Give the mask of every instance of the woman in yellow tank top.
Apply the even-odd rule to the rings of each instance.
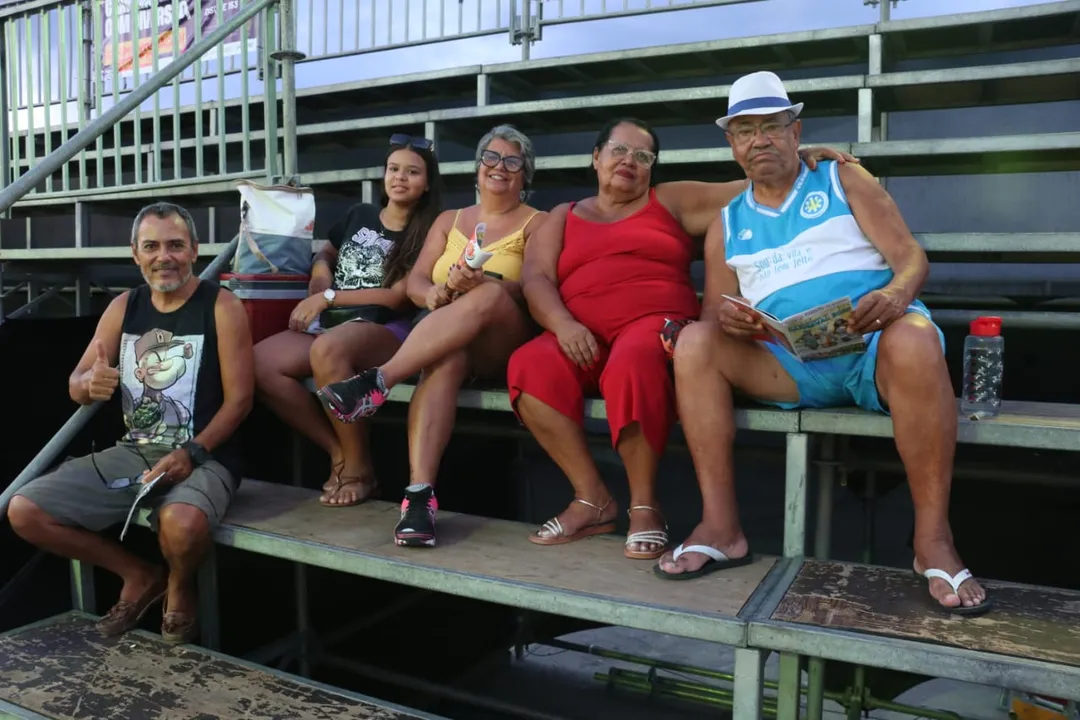
[[[410,274],[406,290],[415,304],[424,309],[405,342],[389,361],[353,377],[321,388],[317,394],[329,411],[344,423],[372,415],[386,400],[391,389],[421,372],[420,382],[411,402],[408,425],[412,484],[406,489],[402,518],[394,532],[397,545],[435,546],[436,474],[453,426],[458,391],[468,377],[504,379],[509,355],[533,335],[519,282],[525,244],[548,215],[524,204],[536,165],[531,140],[509,124],[493,128],[479,143],[476,154],[478,204],[457,211],[449,210],[439,215]],[[486,226],[482,248],[493,255],[476,271],[459,261],[479,222]]]

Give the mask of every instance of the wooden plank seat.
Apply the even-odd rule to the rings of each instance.
[[[1000,415],[994,418],[974,421],[963,417],[959,420],[958,441],[962,443],[981,444],[1040,449],[1080,451],[1080,405],[1019,401],[1003,401]],[[802,432],[870,437],[892,437],[893,432],[891,417],[854,408],[800,410],[800,428]]]
[[[805,560],[767,620],[750,624],[750,644],[759,648],[811,654],[816,657],[1035,692],[1080,701],[1080,592],[982,579],[995,608],[988,614],[973,618],[959,617],[937,607],[927,594],[927,582],[909,570],[830,561]]]
[[[736,423],[738,428],[757,431],[790,433],[799,431],[797,413],[764,407],[739,407],[736,411]],[[508,413],[512,412],[507,389],[470,387],[460,390],[458,396],[458,407],[465,409],[487,410]],[[590,398],[585,400],[584,417],[590,420],[607,420],[605,401],[599,398]],[[415,391],[415,384],[400,384],[391,389],[389,402],[409,403]],[[316,390],[312,378],[305,380],[305,385],[312,393]]]
[[[114,638],[102,638],[92,626],[96,618],[76,610],[0,635],[0,717],[31,718],[137,718],[147,720],[194,718],[216,720],[332,717],[357,720],[441,720],[436,716],[332,687],[190,645],[171,646],[148,632],[136,630]]]
[[[318,501],[318,491],[245,478],[214,540],[220,545],[364,577],[541,612],[739,646],[745,643],[745,621],[738,617],[774,564],[775,558],[761,557],[753,564],[686,583],[667,582],[652,576],[653,563],[623,558],[624,536],[598,536],[567,545],[540,547],[527,540],[535,525],[440,511],[437,548],[432,550],[396,546],[392,536],[400,511],[400,504],[373,500],[342,512],[328,512]],[[138,523],[147,526],[147,514],[143,512]]]

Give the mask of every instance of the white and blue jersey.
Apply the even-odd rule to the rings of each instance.
[[[883,256],[860,229],[848,205],[838,174],[838,163],[824,160],[813,173],[804,165],[785,203],[778,209],[763,206],[754,201],[752,185],[724,208],[725,252],[728,264],[738,276],[741,294],[757,307],[782,318],[846,296],[856,305],[863,295],[887,285],[893,278],[893,273]],[[920,312],[927,312],[916,300]]]
[[[885,258],[861,230],[847,202],[835,161],[821,161],[812,173],[805,164],[785,202],[778,208],[762,206],[753,199],[753,184],[722,210],[726,262],[739,278],[740,294],[756,306],[782,319],[842,297],[849,297],[855,306],[865,294],[886,286],[895,276]],[[879,331],[867,336],[867,353],[802,363],[774,345],[767,344],[799,386],[801,398],[798,404],[774,403],[783,407],[844,405],[854,403],[871,410],[883,410],[878,399],[874,377]],[[916,299],[907,309],[930,318],[930,312]]]

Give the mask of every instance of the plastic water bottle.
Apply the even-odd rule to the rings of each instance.
[[[965,338],[963,364],[963,389],[960,406],[963,415],[973,420],[995,417],[1000,411],[1003,370],[1004,340],[1001,334],[1001,318],[994,316],[976,318],[970,325],[970,334]]]

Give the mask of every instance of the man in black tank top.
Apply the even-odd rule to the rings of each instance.
[[[164,598],[162,637],[173,643],[191,642],[196,630],[194,576],[211,544],[211,532],[225,514],[239,481],[239,455],[233,435],[252,407],[254,390],[252,346],[247,314],[238,298],[193,274],[199,243],[190,213],[178,206],[160,201],[141,210],[132,226],[132,253],[147,283],[115,298],[101,317],[93,338],[69,380],[69,395],[81,405],[120,396],[127,430],[116,446],[69,461],[28,484],[11,501],[8,513],[13,528],[24,539],[50,552],[111,570],[124,580],[119,600],[98,623],[99,631],[110,636],[134,628],[148,608]],[[140,487],[160,476],[160,480],[141,504],[153,508],[151,524],[157,531],[168,570],[148,564],[97,533],[124,521]]]

